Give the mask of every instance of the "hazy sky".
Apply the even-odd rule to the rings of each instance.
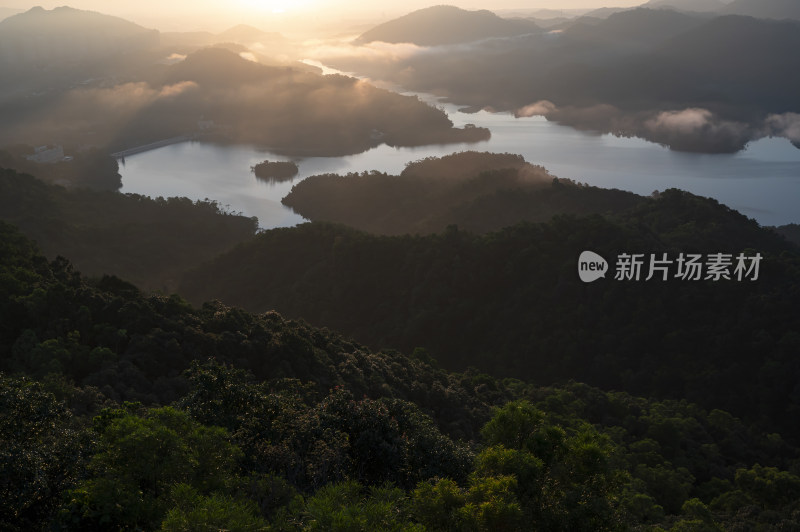
[[[227,7],[254,7],[269,11],[276,10],[283,10],[287,11],[311,7],[332,7],[349,10],[376,10],[376,3],[371,0],[351,0],[343,1],[321,0],[172,0],[168,2],[153,0],[132,1],[128,0],[74,0],[70,1],[58,0],[25,1],[1,0],[0,6],[24,9],[39,5],[48,9],[62,5],[108,12],[121,10],[128,11],[143,9],[160,10],[166,7],[190,10],[211,8],[223,9]],[[411,0],[402,3],[402,8],[396,7],[391,9],[402,11],[407,11],[437,4],[455,5],[468,9],[542,8],[563,9],[633,6],[644,3],[648,0],[474,0],[438,1]],[[389,9],[383,5],[380,9]]]
[[[165,30],[184,29],[218,29],[223,26],[239,22],[279,27],[282,22],[301,17],[309,17],[309,23],[318,24],[338,19],[381,21],[416,9],[439,4],[455,5],[467,9],[523,9],[538,8],[565,9],[608,7],[627,7],[643,4],[646,0],[448,0],[413,0],[390,6],[369,0],[350,0],[344,1],[322,0],[124,0],[0,0],[0,7],[13,8],[26,10],[37,5],[49,9],[63,5],[121,16],[143,25]]]

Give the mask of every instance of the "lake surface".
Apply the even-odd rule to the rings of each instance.
[[[712,197],[767,226],[800,222],[800,150],[784,139],[763,139],[750,144],[747,150],[731,155],[690,154],[675,152],[643,140],[587,133],[546,121],[543,117],[517,118],[510,114],[494,114],[483,111],[473,114],[459,113],[457,105],[439,103],[458,127],[470,123],[491,129],[492,138],[486,142],[409,148],[393,148],[383,145],[361,154],[339,157],[286,157],[248,146],[225,146],[196,142],[184,142],[127,157],[120,167],[124,191],[156,197],[184,196],[194,200],[213,199],[233,211],[258,217],[261,228],[293,226],[305,220],[279,202],[294,184],[311,175],[323,173],[343,173],[376,170],[393,174],[400,173],[408,162],[431,156],[441,156],[465,150],[517,153],[523,155],[528,162],[544,166],[554,175],[605,188],[618,188],[645,195],[669,188],[679,188],[699,195]],[[249,168],[265,159],[297,162],[300,172],[293,180],[280,183],[265,182],[256,178]],[[435,101],[434,96],[420,95],[427,101]]]

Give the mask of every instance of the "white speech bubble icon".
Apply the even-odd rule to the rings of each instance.
[[[581,253],[578,262],[578,271],[580,279],[585,283],[589,283],[605,276],[608,270],[608,263],[603,257],[591,251],[585,251]]]

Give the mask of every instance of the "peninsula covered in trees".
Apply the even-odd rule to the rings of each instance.
[[[326,156],[358,153],[382,143],[395,146],[475,142],[489,138],[489,130],[478,128],[456,129],[445,113],[412,96],[404,96],[347,76],[322,76],[305,67],[258,64],[246,48],[226,45],[192,49],[188,54],[175,54],[174,45],[160,46],[157,32],[150,32],[114,17],[65,7],[52,10],[34,9],[0,21],[0,49],[25,48],[28,38],[57,42],[72,31],[100,41],[109,40],[108,45],[74,57],[80,67],[64,68],[59,55],[43,55],[32,62],[0,52],[0,64],[6,74],[0,82],[0,145],[50,143],[94,146],[111,153],[174,137],[195,136],[211,141],[253,144],[290,154]],[[121,26],[141,40],[125,39],[123,35],[108,38],[102,24]],[[31,92],[30,86],[49,85],[49,90]],[[53,27],[60,28],[57,35],[50,34]]]
[[[393,235],[443,232],[449,225],[456,225],[467,231],[481,233],[498,230],[524,221],[548,222],[555,214],[588,214],[622,210],[645,200],[633,193],[585,186],[550,175],[544,168],[530,164],[519,155],[469,152],[462,152],[439,158],[430,158],[410,163],[397,177],[372,171],[361,174],[312,176],[296,184],[282,202],[309,220],[341,223],[371,233]]]

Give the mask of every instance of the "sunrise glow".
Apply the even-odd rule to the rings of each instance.
[[[244,9],[261,14],[280,14],[298,12],[314,6],[315,2],[311,0],[240,0],[240,3]]]

